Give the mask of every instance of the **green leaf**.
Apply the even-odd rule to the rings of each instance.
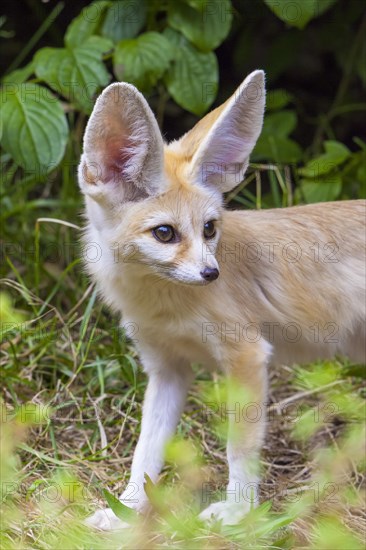
[[[331,172],[338,166],[347,160],[351,154],[349,149],[341,143],[334,141],[324,141],[325,153],[307,163],[305,167],[299,170],[299,174],[307,178],[311,178],[313,179]]]
[[[352,365],[347,365],[343,368],[342,372],[344,376],[348,376],[357,377],[361,378],[366,379],[366,370],[365,365],[359,364],[350,364]]]
[[[102,56],[111,46],[111,42],[104,38],[96,36],[90,36],[83,44],[72,49],[64,48],[43,48],[36,53],[34,59],[36,75],[56,91],[76,104],[87,113],[91,111],[93,104],[93,96],[99,88],[107,85],[110,77],[102,61]]]
[[[34,65],[33,60],[25,66],[19,69],[13,71],[5,76],[2,80],[2,84],[20,84],[25,82],[34,72]]]
[[[116,46],[114,57],[114,71],[119,80],[127,81],[135,85],[141,90],[145,91],[154,86],[168,68],[172,57],[171,47],[167,39],[162,35],[156,32],[149,32],[141,35],[135,39],[120,41]]]
[[[207,4],[195,2],[194,7],[180,0],[169,3],[168,18],[168,22],[171,27],[179,31],[191,42],[199,49],[204,52],[208,52],[218,47],[226,37],[230,31],[232,20],[232,9],[230,0],[211,0]]]
[[[138,515],[136,511],[132,509],[125,505],[112,494],[104,488],[103,490],[103,494],[109,506],[117,517],[122,520],[130,523],[137,519]]]
[[[334,200],[338,198],[342,189],[342,182],[340,174],[331,174],[320,180],[309,180],[305,179],[301,181],[301,188],[306,202],[309,203],[321,202]]]
[[[154,499],[154,490],[156,486],[146,472],[144,474],[144,489],[147,496],[150,501],[153,501]]]
[[[343,144],[339,142],[331,140],[324,142],[324,145],[326,153],[335,157],[342,159],[342,163],[351,154],[350,150]]]
[[[6,330],[12,328],[26,320],[23,313],[16,310],[13,306],[12,299],[9,294],[4,292],[0,292],[0,317],[2,321],[0,328]]]
[[[1,115],[3,126],[2,144],[5,150],[11,155],[15,162],[27,170],[40,170],[44,173],[50,172],[61,160],[64,154],[68,135],[68,128],[65,115],[59,102],[47,88],[35,84],[27,83],[17,85],[16,89],[10,92],[3,88],[1,102]]]
[[[298,162],[302,157],[303,153],[299,145],[295,141],[283,136],[278,136],[274,135],[261,135],[257,142],[251,157],[252,160],[266,160],[281,164],[289,164]]]
[[[186,0],[187,4],[196,9],[201,9],[205,8],[210,0]]]
[[[180,106],[196,115],[200,116],[206,112],[213,102],[216,96],[218,87],[218,65],[216,56],[213,52],[207,53],[199,52],[195,47],[191,45],[183,35],[169,28],[164,31],[164,34],[168,39],[174,52],[174,62],[166,75],[165,80],[169,93]]]
[[[272,90],[267,93],[266,100],[266,111],[273,111],[284,108],[292,100],[293,96],[289,92],[284,89],[279,89],[275,90]]]
[[[98,32],[102,21],[105,9],[110,5],[110,1],[100,1],[94,2],[84,8],[79,15],[75,18],[73,20],[66,30],[65,39],[65,45],[69,48],[74,48],[84,43],[89,37]]]
[[[131,2],[131,0],[121,0],[114,2],[108,10],[103,24],[101,33],[115,42],[125,39],[133,38],[139,33],[146,23],[146,16],[147,12],[145,0],[142,0]]]
[[[337,0],[311,0],[294,0],[290,2],[287,0],[264,0],[265,4],[274,12],[277,17],[289,25],[302,29],[309,23],[309,21],[319,16],[331,7]]]
[[[269,114],[265,116],[264,121],[262,132],[262,135],[287,137],[295,128],[297,124],[297,116],[295,112],[288,110]]]
[[[297,114],[293,111],[290,110],[272,113],[265,116],[262,132],[260,137],[252,154],[252,160],[267,160],[283,164],[294,163],[299,161],[302,156],[302,151],[299,145],[294,141],[287,137],[295,128],[297,123]]]
[[[83,319],[80,328],[80,337],[79,342],[83,340],[84,340],[88,327],[93,308],[97,295],[97,290],[95,287],[88,302],[88,303],[83,315]]]

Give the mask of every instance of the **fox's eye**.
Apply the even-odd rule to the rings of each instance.
[[[215,225],[213,221],[209,221],[204,224],[204,237],[207,239],[213,238],[215,236],[216,232]]]
[[[166,243],[174,241],[176,236],[173,227],[172,227],[168,225],[163,225],[157,227],[152,230],[152,232],[155,238],[160,241]]]

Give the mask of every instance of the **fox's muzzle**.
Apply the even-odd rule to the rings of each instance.
[[[209,282],[216,280],[219,276],[219,270],[216,268],[205,267],[200,273],[203,279]]]

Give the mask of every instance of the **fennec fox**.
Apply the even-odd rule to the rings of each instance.
[[[220,369],[226,374],[237,399],[239,389],[260,407],[266,403],[268,366],[275,363],[289,364],[342,355],[358,362],[365,361],[365,201],[348,201],[260,211],[229,211],[224,209],[222,195],[242,181],[250,155],[261,132],[265,105],[264,73],[258,69],[247,77],[232,97],[205,117],[178,141],[164,143],[155,118],[144,97],[134,86],[124,83],[111,84],[98,99],[85,131],[84,149],[79,168],[79,184],[85,196],[87,224],[84,242],[97,244],[100,252],[98,261],[88,262],[88,269],[106,302],[122,315],[124,326],[138,327],[137,349],[149,380],[145,398],[140,438],[134,455],[130,481],[134,488],[134,503],[130,502],[128,489],[119,499],[142,512],[148,508],[148,500],[144,491],[144,472],[155,482],[163,465],[164,447],[176,428],[192,378],[191,363],[197,362],[210,369]],[[230,415],[227,454],[229,477],[226,500],[212,504],[200,514],[203,519],[216,519],[228,524],[238,522],[258,499],[258,456],[265,433],[264,414],[259,414],[256,422],[235,423],[236,418]],[[89,524],[102,529],[114,529],[124,524],[108,509],[98,511],[88,520]]]

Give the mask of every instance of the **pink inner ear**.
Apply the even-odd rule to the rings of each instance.
[[[133,157],[133,153],[131,149],[131,142],[128,138],[120,136],[112,136],[114,137],[107,139],[104,145],[104,151],[102,160],[103,166],[103,170],[102,180],[104,183],[113,181],[116,182],[123,180],[123,173],[127,165],[130,164]]]

